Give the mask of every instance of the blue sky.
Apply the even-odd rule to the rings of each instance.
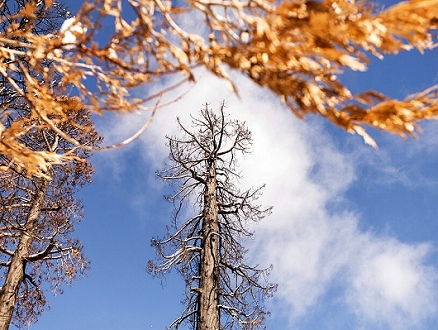
[[[254,136],[253,154],[240,161],[243,175],[242,188],[267,183],[261,203],[274,206],[273,214],[255,226],[256,238],[249,243],[251,260],[262,265],[275,264],[270,280],[279,284],[277,295],[267,305],[272,314],[267,323],[269,329],[435,329],[438,322],[438,188],[438,124],[434,122],[423,123],[423,132],[418,139],[403,140],[385,133],[370,131],[379,145],[378,151],[366,145],[360,137],[346,133],[317,117],[300,120],[268,92],[255,86],[247,79],[235,75],[242,97],[238,99],[228,91],[225,83],[205,74],[192,91],[179,102],[159,111],[151,127],[136,141],[125,148],[97,153],[93,158],[96,171],[94,182],[78,194],[85,204],[85,219],[77,228],[76,234],[83,242],[92,267],[88,278],[77,281],[61,295],[53,298],[49,292],[51,307],[32,328],[37,330],[58,329],[68,330],[83,329],[165,329],[182,310],[183,284],[177,275],[171,274],[162,282],[146,274],[146,264],[155,254],[149,243],[152,236],[161,236],[170,220],[172,205],[165,202],[162,197],[169,189],[155,176],[155,171],[163,168],[168,152],[165,143],[164,134],[176,134],[176,115],[188,124],[190,114],[195,114],[206,101],[216,109],[224,99],[230,116],[246,121]],[[412,51],[396,56],[386,56],[383,61],[373,58],[367,73],[347,72],[341,78],[354,93],[373,88],[398,99],[438,83],[438,51],[428,51],[423,55]],[[119,117],[107,115],[97,120],[107,143],[121,141],[140,128],[147,118],[144,114]],[[64,1],[74,11],[81,1]],[[398,1],[377,1],[389,5]]]

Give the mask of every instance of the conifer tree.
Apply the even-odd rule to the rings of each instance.
[[[254,234],[249,228],[250,222],[257,222],[271,213],[271,207],[263,208],[255,203],[262,191],[263,187],[241,191],[235,184],[241,175],[236,171],[237,156],[249,153],[252,142],[251,132],[246,128],[245,123],[229,119],[224,113],[225,104],[221,105],[219,113],[213,112],[206,103],[198,118],[193,118],[191,129],[186,128],[178,119],[179,127],[183,133],[183,137],[168,137],[170,152],[170,166],[165,170],[158,173],[161,178],[177,186],[176,192],[166,198],[177,204],[173,223],[164,239],[153,239],[152,244],[156,249],[158,257],[156,262],[150,261],[148,265],[149,272],[161,276],[175,267],[186,282],[185,309],[181,316],[170,325],[177,330],[181,324],[188,323],[196,330],[241,329],[255,329],[264,328],[264,321],[267,314],[263,306],[264,299],[270,297],[276,289],[276,285],[268,283],[266,278],[271,268],[262,269],[247,264],[245,242]],[[191,217],[182,219],[181,215],[184,203],[194,203],[198,213]]]
[[[89,264],[82,251],[82,245],[79,240],[72,237],[75,223],[83,217],[81,202],[73,196],[75,192],[90,180],[94,171],[88,159],[90,152],[76,147],[49,129],[33,124],[33,120],[28,120],[26,129],[27,133],[21,137],[21,142],[32,150],[54,152],[61,155],[68,154],[75,158],[67,163],[56,164],[49,167],[43,176],[29,176],[25,169],[13,163],[10,158],[0,155],[0,163],[3,169],[0,178],[0,330],[8,329],[11,323],[19,326],[32,324],[48,305],[42,286],[50,287],[54,293],[62,292],[62,283],[70,284],[74,279],[85,274]],[[64,99],[72,108],[69,120],[59,122],[58,126],[86,145],[98,145],[101,139],[92,126],[90,111],[77,109],[82,105],[77,99]],[[79,127],[88,127],[85,132]]]

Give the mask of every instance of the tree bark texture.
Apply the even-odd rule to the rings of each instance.
[[[9,329],[20,287],[25,277],[25,270],[28,256],[32,253],[33,233],[37,226],[38,222],[46,195],[49,182],[45,179],[38,189],[35,196],[30,210],[27,219],[25,226],[26,234],[22,235],[18,244],[18,246],[11,260],[8,273],[4,284],[0,292],[0,330],[5,330]]]
[[[200,260],[200,288],[197,330],[220,330],[220,316],[218,292],[219,290],[219,235],[218,209],[217,198],[216,165],[216,160],[208,160],[209,171],[209,175],[207,179],[204,194],[204,211],[203,209],[204,221],[202,227],[202,245]]]

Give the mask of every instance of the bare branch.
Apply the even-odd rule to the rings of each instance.
[[[158,173],[161,178],[169,182],[173,181],[179,185],[174,193],[167,198],[172,201],[179,201],[174,218],[175,232],[168,232],[166,239],[151,241],[157,252],[157,262],[148,262],[148,271],[156,276],[176,268],[186,282],[185,311],[170,325],[177,330],[183,323],[190,323],[195,329],[204,329],[207,322],[215,329],[238,329],[244,324],[251,324],[255,328],[263,328],[264,317],[268,314],[262,307],[263,299],[270,297],[276,289],[275,285],[261,283],[271,268],[259,269],[245,264],[244,238],[251,237],[252,233],[246,227],[247,221],[257,221],[270,214],[271,207],[264,209],[252,204],[259,196],[264,186],[242,192],[232,182],[241,175],[235,172],[235,156],[239,153],[247,153],[252,141],[250,133],[243,123],[232,121],[224,115],[225,104],[222,103],[218,114],[209,109],[207,103],[200,112],[199,118],[192,118],[192,131],[188,131],[179,120],[177,122],[183,134],[182,138],[168,137],[171,163],[167,169]],[[196,197],[191,199],[202,213],[186,220],[177,219],[183,203],[189,196]]]

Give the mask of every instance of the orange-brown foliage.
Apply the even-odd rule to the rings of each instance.
[[[127,112],[156,109],[163,94],[172,92],[175,86],[168,86],[164,89],[141,98],[133,96],[136,89],[143,86],[150,88],[173,74],[179,75],[182,81],[195,82],[194,68],[201,66],[217,76],[227,80],[232,90],[239,92],[226,70],[236,70],[247,76],[257,84],[267,88],[280,97],[295,114],[302,117],[310,113],[318,114],[348,131],[362,135],[369,144],[376,145],[366,131],[366,127],[370,126],[402,136],[415,135],[419,121],[437,117],[437,88],[432,88],[401,100],[390,99],[374,91],[367,91],[355,97],[337,77],[344,70],[364,71],[367,67],[369,54],[379,57],[414,48],[423,51],[434,47],[433,33],[438,21],[438,0],[410,0],[381,11],[367,1],[341,0],[307,1],[291,0],[277,2],[266,0],[233,1],[191,0],[174,7],[171,1],[153,0],[131,0],[123,2],[134,16],[128,22],[121,0],[87,0],[75,17],[64,24],[59,33],[55,31],[39,34],[33,33],[32,27],[38,8],[35,2],[27,6],[13,18],[27,17],[31,22],[21,30],[17,24],[11,24],[0,35],[0,74],[32,108],[32,118],[38,118],[41,125],[57,127],[50,115],[68,120],[60,95],[76,95],[87,108],[98,113],[105,111]],[[44,172],[46,167],[64,160],[50,152],[45,153],[28,150],[19,143],[20,130],[17,125],[1,125],[0,151],[34,174]],[[183,23],[188,14],[203,20],[197,33],[190,32]],[[62,77],[62,82],[55,90],[51,84],[53,77]],[[103,40],[99,34],[103,28],[111,34]],[[13,78],[18,74],[22,77],[22,84],[17,84]],[[53,1],[45,1],[49,8]]]

